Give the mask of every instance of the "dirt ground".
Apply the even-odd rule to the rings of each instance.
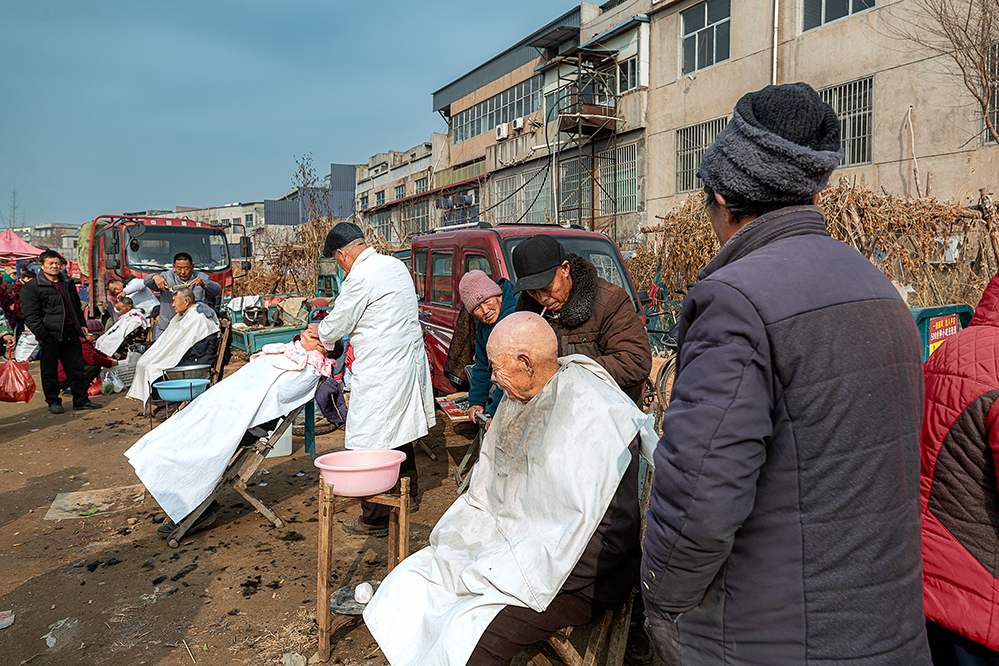
[[[155,501],[139,484],[123,453],[150,428],[149,418],[141,417],[138,404],[120,394],[95,398],[105,406],[100,410],[73,412],[70,397],[64,399],[65,415],[50,415],[40,389],[29,404],[0,403],[0,612],[14,611],[14,624],[0,631],[0,660],[6,665],[155,664],[170,665],[275,664],[289,651],[310,658],[316,651],[317,514],[319,473],[303,450],[304,438],[295,436],[292,456],[268,459],[252,490],[288,524],[277,529],[229,488],[219,498],[225,509],[211,527],[188,537],[174,550],[155,532],[166,516]],[[417,451],[421,505],[412,522],[410,552],[425,546],[431,528],[456,497],[456,486],[448,472],[464,454],[476,431],[470,423],[453,424],[438,410],[438,424],[427,439],[438,460]],[[343,584],[384,578],[387,560],[387,539],[348,535],[336,529],[334,580]],[[331,663],[370,666],[387,663],[363,624],[336,634]],[[122,488],[116,503],[81,517],[46,520],[46,514],[59,493]],[[316,437],[318,455],[343,448],[342,430]],[[360,515],[356,505],[346,509],[337,522]],[[38,385],[37,364],[31,364]]]

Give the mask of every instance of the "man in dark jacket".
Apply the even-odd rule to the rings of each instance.
[[[827,235],[822,211],[813,205],[841,157],[838,120],[832,109],[805,83],[768,87],[739,99],[732,120],[705,154],[698,174],[705,184],[708,217],[722,247],[684,299],[679,327],[678,372],[655,456],[655,474],[642,563],[641,585],[657,651],[669,666],[832,665],[927,666],[929,659],[922,608],[919,526],[918,438],[922,403],[921,347],[911,314],[888,279],[862,255]]]
[[[996,478],[996,462],[999,458],[999,362],[999,274],[988,283],[968,328],[946,338],[924,363],[925,405],[921,442],[922,538],[924,606],[934,664],[999,665],[999,571],[995,560],[999,549],[999,531],[996,527],[999,488]]]
[[[516,310],[541,313],[557,333],[560,356],[576,353],[592,358],[602,365],[623,390],[638,406],[642,406],[644,381],[648,378],[652,363],[651,349],[647,333],[627,292],[597,275],[596,269],[590,261],[573,253],[567,254],[561,244],[551,235],[536,235],[520,243],[513,251],[513,265],[517,276],[516,293],[521,293]]]
[[[474,364],[469,380],[468,403],[468,416],[475,423],[475,413],[482,412],[486,418],[487,428],[503,395],[502,390],[491,379],[491,370],[487,353],[487,343],[490,333],[498,322],[514,311],[517,299],[512,282],[502,277],[497,284],[482,270],[473,270],[466,273],[459,283],[459,293],[466,308],[475,318],[475,333]]]
[[[40,373],[43,392],[51,414],[64,413],[61,399],[58,372],[58,367],[61,360],[72,391],[74,409],[95,409],[102,406],[90,400],[84,378],[83,358],[80,339],[85,333],[85,319],[76,287],[70,278],[61,272],[62,258],[56,251],[46,250],[39,255],[41,270],[34,278],[23,285],[20,292],[21,311],[26,325],[40,344]]]

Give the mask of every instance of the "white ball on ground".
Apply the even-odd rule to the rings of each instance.
[[[366,604],[370,601],[373,596],[374,591],[372,585],[364,581],[356,586],[354,594],[354,598],[357,603]]]

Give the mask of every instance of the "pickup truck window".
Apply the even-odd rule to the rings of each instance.
[[[431,303],[451,307],[453,303],[453,251],[440,251],[434,250],[432,257],[432,292]]]
[[[611,242],[591,237],[576,237],[565,235],[559,235],[558,240],[563,246],[567,253],[574,253],[589,260],[596,268],[598,276],[622,288],[638,303],[631,284],[625,277],[623,261],[616,249]],[[503,246],[508,270],[511,275],[511,279],[516,280],[515,272],[513,268],[512,253],[514,248],[528,237],[513,237],[504,239]]]
[[[419,302],[426,302],[426,284],[427,270],[428,250],[419,250],[413,252],[413,271],[415,287]]]
[[[465,256],[465,273],[474,270],[482,270],[488,277],[493,278],[493,270],[488,256],[478,253],[470,253],[466,251]]]

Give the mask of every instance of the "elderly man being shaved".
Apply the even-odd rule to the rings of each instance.
[[[494,379],[504,392],[467,491],[457,499],[431,532],[430,545],[402,562],[385,580],[364,612],[364,620],[392,666],[499,664],[545,636],[565,626],[582,624],[604,609],[625,602],[638,579],[640,521],[637,472],[640,440],[652,446],[655,440],[648,416],[639,411],[599,363],[578,354],[558,359],[556,336],[544,319],[533,313],[514,313],[497,323],[486,344]]]

